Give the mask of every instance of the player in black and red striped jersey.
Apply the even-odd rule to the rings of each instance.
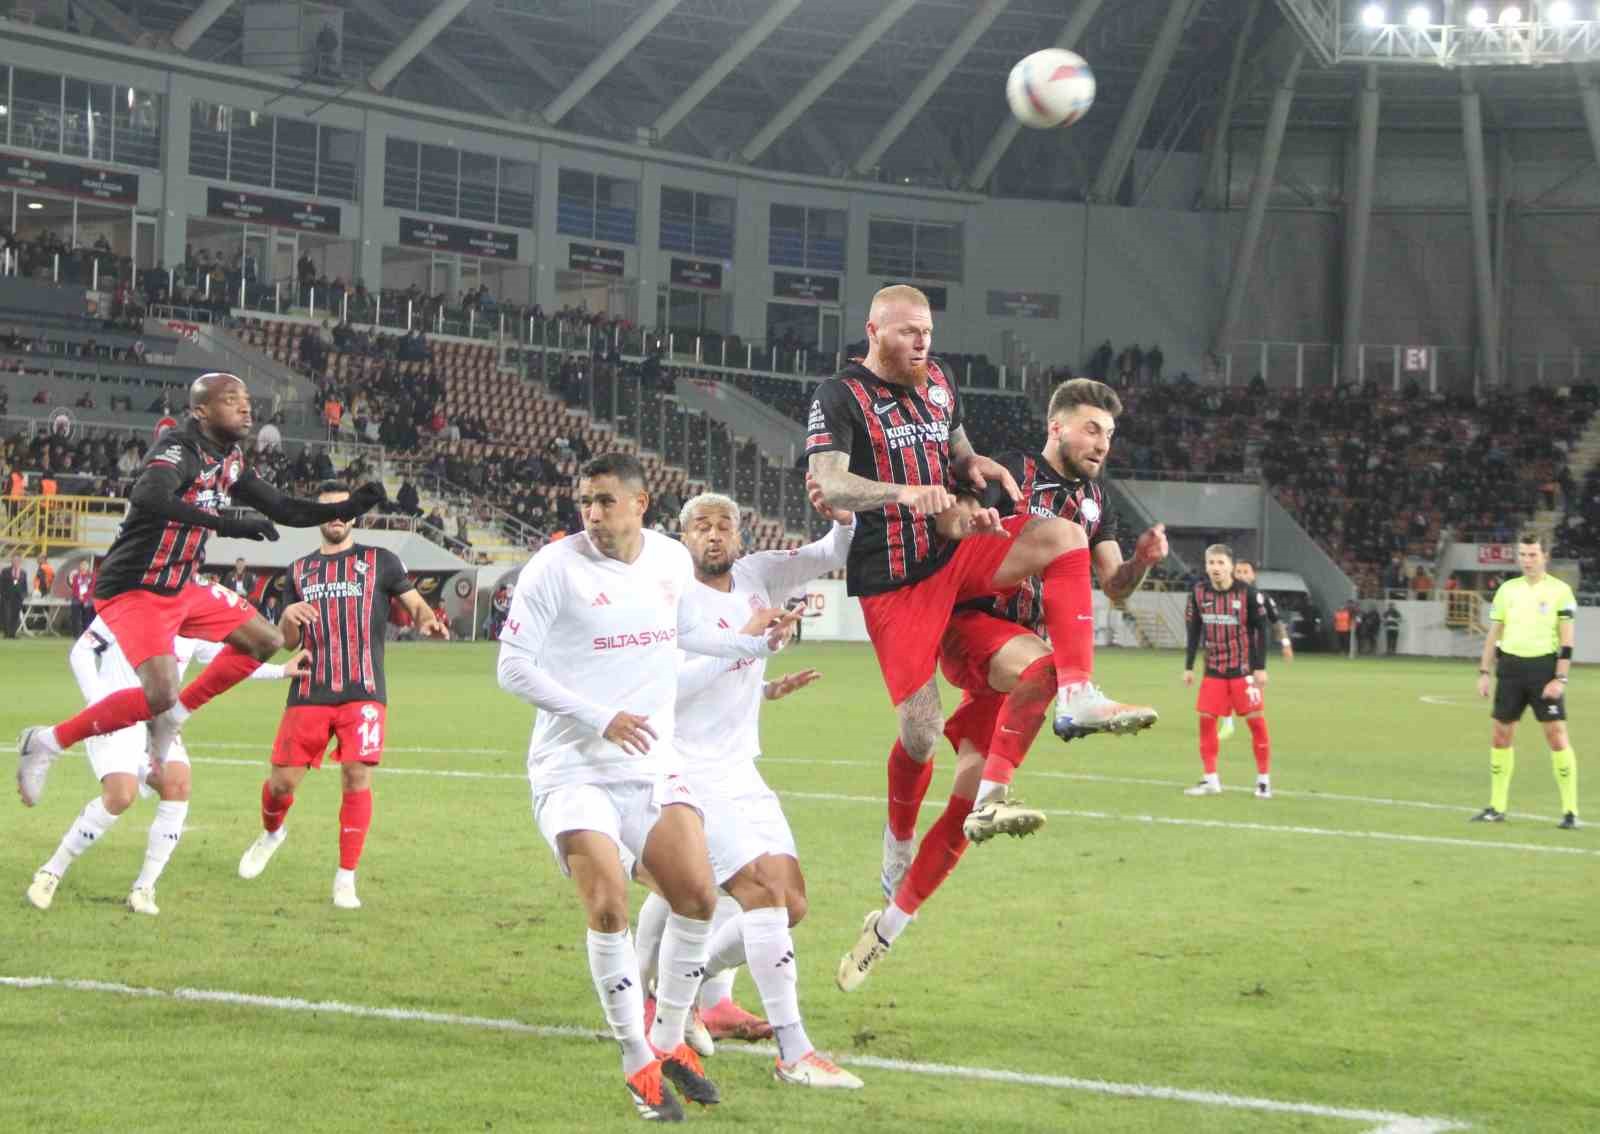
[[[1203,643],[1205,651],[1205,671],[1196,706],[1199,716],[1199,744],[1204,773],[1202,780],[1184,791],[1189,795],[1215,795],[1222,791],[1217,771],[1218,741],[1218,718],[1233,713],[1243,718],[1251,732],[1258,773],[1255,796],[1264,799],[1270,798],[1270,744],[1264,712],[1266,607],[1256,587],[1234,577],[1234,553],[1228,545],[1216,544],[1205,549],[1206,579],[1194,585],[1186,603],[1187,644],[1183,683],[1193,685],[1195,656]]]
[[[958,769],[945,810],[925,833],[911,863],[873,934],[889,944],[955,868],[969,841],[980,842],[1007,831],[974,806],[988,784],[1010,782],[1038,732],[1057,684],[1052,650],[1040,637],[1044,611],[1042,580],[1031,576],[1015,589],[968,600],[958,606],[942,638],[940,662],[945,678],[964,692],[961,704],[945,723],[944,734],[958,753]],[[1110,386],[1088,379],[1072,379],[1054,390],[1047,413],[1047,434],[1042,451],[1001,453],[996,460],[1012,474],[1024,499],[1015,505],[991,484],[980,499],[964,494],[958,507],[940,516],[937,527],[948,537],[958,538],[965,520],[981,508],[1068,520],[1079,526],[1088,540],[1093,566],[1108,597],[1118,602],[1138,588],[1149,568],[1168,555],[1164,526],[1156,525],[1139,536],[1132,561],[1125,562],[1116,537],[1117,522],[1098,479],[1108,457],[1122,403]],[[854,950],[841,964],[837,981],[848,990],[859,986],[867,974]],[[857,945],[882,955],[865,935]]]
[[[140,682],[140,687],[118,690],[59,725],[27,727],[19,738],[18,790],[25,804],[32,806],[42,792],[51,760],[80,741],[151,720],[151,755],[158,768],[184,719],[206,702],[245,678],[283,646],[282,634],[233,591],[196,580],[210,533],[255,540],[278,538],[274,522],[297,528],[358,516],[386,499],[382,485],[369,484],[340,504],[319,504],[287,496],[246,468],[241,445],[252,425],[251,403],[244,382],[233,374],[209,372],[190,385],[188,421],[158,436],[130,493],[128,513],[100,567],[94,592],[97,613],[109,625]],[[198,677],[180,691],[174,640],[178,635],[228,644]],[[263,514],[239,517],[223,512],[237,501]]]
[[[281,632],[290,648],[304,647],[309,656],[306,670],[290,684],[287,704],[271,754],[271,771],[261,790],[262,833],[245,852],[238,866],[241,878],[258,877],[286,836],[284,821],[308,768],[319,768],[330,741],[336,742],[333,758],[342,768],[343,798],[340,812],[339,865],[333,888],[333,904],[344,909],[360,908],[354,879],[372,817],[371,771],[381,760],[387,723],[384,646],[391,599],[401,602],[423,636],[448,638],[448,630],[418,593],[398,556],[388,549],[355,544],[350,522],[336,519],[320,524],[320,549],[293,561],[286,572]],[[319,488],[318,503],[333,505],[350,499],[349,489],[337,482],[326,482]]]
[[[818,386],[808,419],[807,464],[829,507],[854,512],[860,526],[847,563],[847,590],[860,597],[867,628],[899,719],[900,735],[889,757],[889,813],[884,842],[883,888],[892,891],[909,862],[918,809],[931,777],[931,760],[944,723],[935,678],[940,640],[957,603],[1018,585],[1031,575],[1040,575],[1057,676],[1056,731],[1064,737],[1147,727],[1156,716],[1148,707],[1120,705],[1093,685],[1093,624],[1089,550],[1082,528],[1063,519],[1017,515],[1002,521],[993,508],[975,512],[973,522],[982,533],[1002,530],[1007,538],[951,541],[936,531],[934,518],[956,503],[955,490],[962,482],[982,491],[994,480],[1016,501],[1021,494],[1011,474],[973,449],[962,425],[960,399],[954,383],[931,357],[932,317],[926,295],[913,287],[882,288],[873,298],[867,325],[868,355]],[[1012,833],[1023,834],[1042,823],[1042,813],[1008,808],[1004,784],[993,785],[992,815]]]
[[[1266,620],[1257,633],[1262,639],[1261,652],[1264,658],[1268,649],[1267,636],[1276,637],[1285,662],[1293,662],[1294,653],[1288,625],[1283,622],[1275,602],[1269,594],[1260,592]],[[1233,572],[1235,579],[1251,585],[1256,585],[1256,574],[1255,563],[1248,558],[1240,557],[1235,560]],[[1230,739],[1235,730],[1235,718],[1231,713],[1219,720],[1218,737],[1222,742]]]

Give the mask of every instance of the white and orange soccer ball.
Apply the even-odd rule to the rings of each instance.
[[[1011,112],[1023,126],[1040,129],[1069,126],[1081,119],[1092,106],[1096,91],[1096,81],[1088,64],[1074,52],[1057,48],[1039,50],[1021,60],[1013,67],[1008,78],[1006,92]]]

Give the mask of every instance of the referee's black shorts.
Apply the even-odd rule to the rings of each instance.
[[[1566,720],[1564,696],[1548,701],[1543,696],[1544,687],[1556,676],[1557,654],[1528,657],[1500,654],[1497,664],[1497,679],[1492,716],[1494,720],[1506,723],[1518,722],[1527,708],[1532,708],[1537,719],[1543,722]]]

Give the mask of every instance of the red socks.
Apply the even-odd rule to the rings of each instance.
[[[924,835],[912,864],[894,899],[894,905],[907,914],[912,914],[933,894],[954,869],[969,843],[962,831],[963,822],[973,808],[973,799],[952,795],[940,816]]]
[[[182,705],[191,712],[196,711],[210,700],[247,678],[262,664],[260,660],[231,646],[226,646],[202,672],[181,691],[179,698]]]
[[[1043,655],[1022,670],[1014,690],[1004,698],[992,738],[988,742],[987,755],[982,776],[984,780],[1008,784],[1025,757],[1042,724],[1056,688],[1053,658]]]
[[[1252,743],[1258,774],[1264,776],[1270,773],[1270,746],[1267,723],[1263,716],[1254,715],[1245,718],[1252,735]]]
[[[263,783],[261,798],[261,813],[263,829],[268,833],[274,833],[281,828],[287,813],[294,803],[293,793],[282,797],[276,797],[270,792],[270,780]]]
[[[345,792],[340,811],[340,831],[339,840],[341,869],[353,871],[357,868],[371,821],[373,803],[371,789],[355,792]]]
[[[91,736],[105,735],[151,719],[152,713],[142,688],[135,687],[119,690],[92,704],[54,728],[55,739],[63,751]]]
[[[1211,715],[1199,714],[1199,744],[1204,773],[1208,775],[1216,775],[1219,746],[1217,717]]]
[[[931,757],[924,763],[918,763],[909,756],[901,741],[897,739],[891,751],[888,762],[888,827],[895,838],[903,841],[914,838],[918,811],[931,781],[934,762]]]
[[[1061,555],[1046,566],[1042,572],[1044,615],[1053,652],[1058,686],[1066,686],[1086,681],[1092,676],[1094,647],[1093,601],[1090,579],[1091,556],[1088,548],[1079,548]]]

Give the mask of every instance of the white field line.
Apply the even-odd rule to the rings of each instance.
[[[841,1064],[924,1076],[954,1078],[1097,1094],[1117,1097],[1190,1103],[1239,1110],[1299,1115],[1376,1124],[1367,1134],[1436,1134],[1468,1128],[1467,1124],[1455,1119],[1408,1115],[1385,1110],[1332,1106],[1152,1085],[1020,1072],[1010,1070],[849,1055],[833,1056]],[[131,997],[217,1004],[273,1010],[502,1031],[554,1039],[607,1040],[608,1033],[570,1025],[536,1025],[513,1019],[484,1017],[411,1009],[373,1006],[180,987],[167,990],[93,980],[0,976],[0,986],[21,990],[47,989],[118,994]],[[718,1049],[769,1059],[777,1053],[771,1045],[727,1044]]]
[[[1480,808],[1439,802],[1274,788],[1275,797],[1357,803],[1376,806],[1403,807],[1473,814]],[[1048,779],[1118,785],[1184,788],[1191,786],[1192,780],[1108,776],[1099,774],[1064,772],[1029,767],[1023,774],[1030,779]],[[882,769],[882,761],[761,756],[760,763],[764,765],[791,765]],[[524,750],[386,746],[386,752],[438,755],[496,755],[524,757]],[[246,749],[261,751],[261,761],[234,761],[263,767],[270,747],[238,742],[202,742],[198,748],[227,750]],[[471,778],[502,778],[505,774],[463,773],[451,773]],[[1250,787],[1224,788],[1225,792],[1254,794]],[[1527,815],[1530,819],[1549,819],[1553,822],[1555,817]],[[520,774],[509,778],[524,778]]]

